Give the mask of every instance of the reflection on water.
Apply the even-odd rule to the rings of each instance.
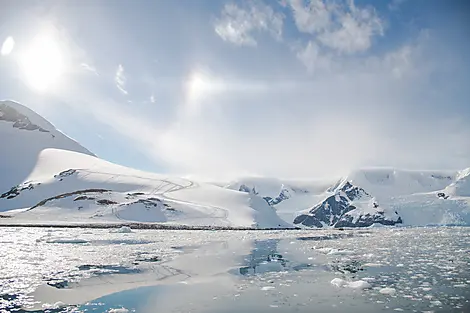
[[[278,246],[281,240],[263,240],[263,241],[254,241],[254,247],[250,254],[246,257],[244,266],[239,268],[238,273],[244,276],[268,273],[269,272],[294,271],[298,271],[312,267],[312,264],[304,263],[293,260],[286,259],[286,257],[278,252]]]
[[[167,292],[170,293],[179,286],[167,286],[159,285],[161,286],[142,287],[108,295],[97,299],[92,302],[82,305],[78,307],[79,312],[107,312],[112,309],[126,308],[129,311],[121,311],[124,312],[148,312],[145,308],[150,298],[155,297]],[[120,312],[117,309],[116,312]]]
[[[235,237],[229,240],[223,240],[224,244],[213,240],[200,246],[181,246],[179,241],[167,246],[181,255],[173,260],[163,257],[157,244],[154,249],[140,251],[132,250],[121,266],[108,260],[109,264],[101,264],[99,259],[81,262],[72,266],[72,270],[62,269],[52,275],[42,277],[43,282],[60,289],[74,289],[77,285],[67,283],[91,277],[109,286],[122,281],[120,275],[110,276],[106,274],[127,274],[126,282],[136,282],[150,271],[154,273],[165,268],[165,275],[153,275],[152,278],[158,286],[137,288],[116,292],[119,288],[109,288],[116,293],[100,297],[85,305],[63,309],[42,309],[36,312],[97,312],[103,312],[124,307],[131,312],[200,312],[209,313],[268,312],[390,312],[402,310],[408,312],[470,312],[470,279],[468,269],[470,265],[470,234],[467,229],[442,228],[438,229],[402,229],[344,232],[304,233],[303,237],[286,236],[282,239],[254,240],[242,241]],[[31,303],[24,294],[17,295],[13,292],[0,296],[0,312],[24,312],[20,304]],[[366,281],[370,283],[370,288],[365,290],[355,290],[348,287],[339,288],[329,283],[335,278],[340,278],[348,282]],[[393,294],[382,293],[383,288],[393,290]],[[158,281],[162,277],[175,277],[165,281]],[[49,288],[58,294],[65,291]],[[90,248],[80,245],[81,251]],[[121,249],[127,245],[120,245],[115,249]],[[268,234],[262,238],[273,238]]]

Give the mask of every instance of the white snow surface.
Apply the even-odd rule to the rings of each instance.
[[[50,123],[42,117],[28,108],[15,102],[9,101],[0,101],[0,108],[4,105],[27,117],[32,123],[47,131],[31,130],[21,129],[13,127],[14,122],[0,120],[0,192],[10,189],[12,185],[18,184],[24,181],[34,167],[40,152],[47,148],[54,148],[79,152],[90,155],[94,155],[92,153],[72,139],[68,137],[59,131]]]
[[[264,197],[268,196],[268,197],[276,198],[284,188],[291,194],[301,195],[312,194],[317,194],[325,192],[335,180],[334,178],[326,179],[298,180],[273,178],[269,177],[242,177],[227,184],[221,183],[221,185],[225,185],[226,188],[234,190],[239,190],[242,185],[246,186],[251,190],[255,190],[259,196]]]
[[[0,207],[2,211],[24,208],[34,208],[14,214],[14,218],[7,220],[45,222],[118,222],[123,221],[146,222],[154,222],[200,226],[254,227],[265,228],[291,227],[290,225],[279,218],[274,210],[262,199],[255,195],[229,190],[212,185],[195,182],[181,178],[149,173],[120,166],[86,154],[56,149],[45,149],[40,153],[35,167],[22,186],[34,186],[20,191],[18,195],[10,199],[0,199]],[[46,199],[52,199],[40,205],[36,206]],[[97,201],[108,201],[102,205]],[[56,196],[73,193],[64,197]]]
[[[458,173],[455,181],[451,184],[445,188],[445,193],[451,195],[455,196],[470,197],[470,167],[463,170]]]
[[[403,195],[409,195],[417,193],[430,192],[435,192],[443,189],[455,181],[458,172],[452,171],[428,171],[404,170],[393,168],[366,168],[353,171],[342,180],[349,181],[354,185],[361,187],[380,201],[384,198]]]

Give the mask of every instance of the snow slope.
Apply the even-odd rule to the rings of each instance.
[[[300,189],[297,182],[263,178],[244,178],[231,183],[225,187],[263,196],[269,204],[275,208],[279,216],[289,222],[293,221],[297,224],[312,227],[362,227],[377,223],[389,225],[397,224],[408,225],[440,225],[459,224],[470,225],[469,217],[470,199],[470,169],[459,171],[426,171],[406,170],[391,168],[368,168],[355,170],[341,178],[334,180],[329,179],[305,182]],[[349,184],[365,193],[366,197],[360,197],[344,195],[344,189]]]
[[[312,207],[312,205],[324,199],[327,194],[327,189],[335,182],[335,178],[308,180],[283,180],[275,178],[261,177],[243,177],[226,184],[222,184],[226,188],[259,195],[269,204],[275,208],[278,215],[284,220],[288,222],[292,222],[299,212]]]
[[[454,196],[470,197],[470,167],[459,172],[456,176],[456,180],[451,184],[445,188],[445,193]]]
[[[205,184],[181,178],[149,173],[113,164],[98,158],[89,151],[57,130],[46,120],[25,106],[9,101],[2,101],[0,105],[0,207],[1,216],[0,222],[8,222],[29,221],[45,223],[58,222],[120,222],[125,221],[146,222],[199,226],[256,227],[262,228],[293,227],[276,216],[276,211],[257,195],[237,192],[209,184]]]
[[[180,225],[201,226],[251,227],[266,228],[290,227],[289,223],[282,221],[265,201],[257,196],[233,191],[180,178],[149,173],[117,165],[86,154],[56,149],[45,149],[39,155],[36,166],[23,183],[0,196],[0,207],[2,211],[13,212],[13,218],[2,220],[30,222],[78,222],[82,223],[131,221],[138,222],[155,222]],[[11,210],[27,208],[27,210],[11,211]]]
[[[381,205],[397,213],[402,219],[404,225],[416,226],[435,225],[470,225],[470,169],[459,171],[422,171],[402,170],[390,168],[373,168],[354,171],[342,180],[349,181],[354,184],[360,186],[377,199]]]
[[[0,191],[8,189],[13,185],[21,183],[29,174],[34,167],[38,156],[41,151],[47,148],[55,148],[79,152],[90,155],[94,155],[92,153],[56,129],[53,125],[36,113],[24,106],[15,102],[9,101],[0,101]]]
[[[430,192],[436,192],[445,188],[450,184],[455,181],[457,174],[455,171],[420,171],[404,170],[392,168],[370,168],[357,170],[352,172],[343,179],[363,188],[369,193],[373,195],[379,199],[397,196],[409,195],[417,193]]]

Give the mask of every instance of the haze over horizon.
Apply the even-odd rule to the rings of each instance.
[[[348,1],[295,0],[275,1],[122,1],[110,6],[104,1],[32,1],[28,3],[6,0],[0,13],[0,99],[12,99],[27,106],[46,118],[61,130],[104,159],[131,167],[157,172],[219,178],[237,175],[256,175],[301,178],[341,174],[356,167],[392,166],[413,169],[461,169],[470,166],[470,89],[470,80],[468,3],[461,1],[446,2],[434,0]]]

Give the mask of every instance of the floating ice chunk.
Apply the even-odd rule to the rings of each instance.
[[[331,255],[346,255],[353,254],[354,252],[350,250],[342,250],[336,249],[332,249],[326,254]]]
[[[114,229],[110,230],[110,233],[131,233],[133,232],[131,228],[127,226],[123,226],[117,229]]]
[[[337,287],[343,287],[347,282],[345,280],[338,278],[334,278],[331,282],[331,284]]]
[[[345,287],[353,289],[358,289],[360,290],[367,289],[371,288],[371,285],[367,282],[363,280],[354,281],[352,282],[348,282],[342,279],[338,278],[334,278],[330,283],[335,286],[338,287]]]
[[[128,313],[129,311],[128,309],[124,308],[114,308],[116,309],[111,309],[107,312],[110,313]]]
[[[346,287],[354,289],[358,289],[360,290],[367,289],[371,288],[371,285],[367,282],[363,280],[358,280],[360,281],[356,281],[348,283]]]
[[[376,280],[374,277],[365,277],[361,279],[368,282],[372,282]]]
[[[386,287],[381,289],[380,288],[379,293],[386,295],[395,295],[396,293],[396,292],[395,288]]]
[[[265,286],[260,289],[264,291],[275,289],[275,287],[273,286]]]
[[[433,300],[435,301],[430,301],[430,305],[431,304],[435,306],[442,306],[442,302],[438,300]]]
[[[395,308],[394,311],[405,311],[401,308]]]
[[[468,286],[467,284],[463,283],[459,284],[452,285],[454,286],[452,287],[459,288],[464,288]]]
[[[333,249],[334,250],[333,248],[326,247],[322,248],[316,249],[318,252],[326,254],[330,253]]]

